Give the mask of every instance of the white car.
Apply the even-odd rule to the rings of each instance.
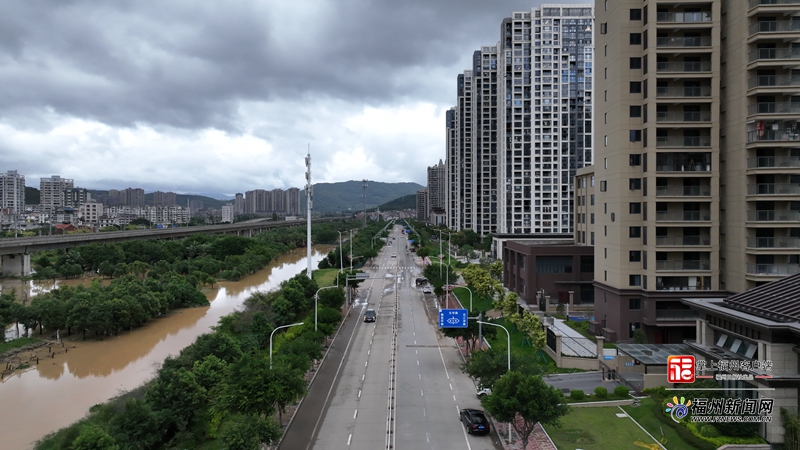
[[[430,286],[425,286],[422,292],[426,294],[430,294],[434,292]]]
[[[492,393],[491,389],[489,388],[479,388],[477,391],[477,395],[478,397],[482,397],[486,395],[491,395]]]
[[[394,258],[396,258],[396,253],[392,253],[391,257]]]

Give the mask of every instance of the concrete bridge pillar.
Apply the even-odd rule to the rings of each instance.
[[[26,276],[30,275],[30,254],[9,254],[7,255],[2,255],[2,273],[14,276]]]

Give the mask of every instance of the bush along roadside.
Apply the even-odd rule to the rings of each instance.
[[[277,442],[281,434],[279,422],[289,406],[299,400],[306,392],[306,373],[311,369],[313,360],[321,358],[325,336],[331,333],[340,321],[344,295],[342,289],[328,289],[320,296],[319,331],[314,331],[313,300],[317,284],[302,274],[284,282],[276,291],[254,293],[245,303],[244,309],[223,317],[211,333],[203,335],[176,357],[165,360],[154,379],[142,387],[93,408],[86,418],[45,438],[36,445],[37,450],[92,448],[124,449],[197,448],[258,449],[261,445]],[[273,338],[274,353],[271,361],[269,353],[269,337],[274,328],[302,320],[306,325],[288,328]]]

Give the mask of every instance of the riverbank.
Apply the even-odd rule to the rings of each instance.
[[[92,406],[137,388],[152,378],[155,371],[168,356],[175,355],[218,324],[220,318],[240,308],[246,298],[257,291],[266,292],[274,289],[307,267],[306,248],[293,250],[276,258],[265,268],[236,282],[217,282],[215,288],[204,292],[210,300],[210,306],[174,310],[171,314],[150,321],[142,327],[100,340],[74,341],[77,347],[57,356],[46,364],[42,363],[32,369],[6,379],[0,386],[0,395],[6,408],[15,413],[6,415],[0,423],[3,449],[20,450],[30,449],[34,441],[83,417]],[[315,265],[326,256],[332,246],[315,246],[311,261]]]

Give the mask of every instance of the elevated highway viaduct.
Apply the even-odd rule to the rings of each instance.
[[[251,237],[268,230],[281,227],[297,227],[306,225],[306,219],[287,221],[260,221],[204,226],[169,228],[108,232],[88,233],[0,239],[0,259],[3,274],[11,276],[25,276],[30,275],[30,254],[34,252],[53,249],[68,249],[91,243],[109,243],[137,239],[177,239],[184,238],[193,234],[229,234],[247,237]],[[341,220],[341,218],[312,219],[312,223],[321,223]]]

